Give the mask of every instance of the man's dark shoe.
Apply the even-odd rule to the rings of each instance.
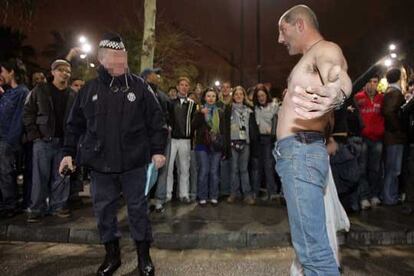
[[[154,276],[155,272],[155,269],[150,256],[149,251],[150,247],[150,243],[146,241],[137,242],[136,240],[136,244],[138,259],[138,265],[139,275],[142,276]]]
[[[119,268],[121,264],[120,251],[119,244],[119,240],[115,240],[104,244],[105,245],[106,255],[104,261],[98,269],[96,276],[110,276]]]
[[[36,223],[40,222],[43,216],[39,213],[37,213],[29,212],[27,216],[27,222],[30,223]]]

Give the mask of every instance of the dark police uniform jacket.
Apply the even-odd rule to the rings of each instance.
[[[78,151],[77,159],[81,165],[87,166],[96,171],[106,173],[118,173],[142,167],[151,162],[151,156],[155,154],[164,154],[167,136],[167,129],[164,117],[159,104],[151,88],[138,76],[131,74],[127,74],[117,77],[113,77],[101,66],[98,70],[98,77],[86,83],[77,96],[67,121],[64,148],[64,154],[74,157]]]

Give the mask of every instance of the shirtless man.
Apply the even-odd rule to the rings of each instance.
[[[352,86],[351,81],[346,72],[347,65],[341,50],[336,44],[326,41],[319,32],[317,19],[314,13],[309,7],[302,5],[297,5],[285,12],[279,20],[279,35],[278,42],[286,46],[290,55],[303,54],[302,58],[293,69],[289,77],[287,90],[279,116],[277,132],[278,140],[275,147],[274,154],[277,161],[276,168],[281,178],[283,189],[287,204],[293,246],[304,269],[306,275],[339,275],[339,271],[331,248],[329,244],[325,222],[325,211],[323,197],[329,165],[328,155],[325,144],[325,133],[330,124],[332,110],[341,105],[351,92]]]

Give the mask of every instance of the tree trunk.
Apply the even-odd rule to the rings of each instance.
[[[145,18],[143,40],[141,56],[141,71],[146,68],[150,68],[153,67],[154,54],[155,46],[155,33],[156,11],[156,0],[145,0],[144,7]]]

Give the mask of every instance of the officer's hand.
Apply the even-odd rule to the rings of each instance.
[[[155,165],[156,168],[159,169],[165,165],[166,159],[164,155],[158,154],[156,154],[152,156],[152,161]]]
[[[63,173],[64,168],[66,167],[72,172],[76,171],[75,170],[75,167],[71,156],[65,156],[62,160],[59,167],[59,172],[61,176],[64,176]]]

